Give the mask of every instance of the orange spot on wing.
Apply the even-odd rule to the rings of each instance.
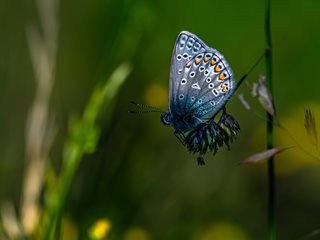
[[[221,70],[221,69],[218,64],[215,68],[215,72],[220,72]]]
[[[195,63],[198,65],[201,61],[200,59],[195,59]]]
[[[219,79],[223,81],[224,80],[227,78],[225,76],[222,72],[219,76]]]
[[[212,67],[215,63],[216,65],[216,61],[212,60],[211,60],[210,64]]]
[[[222,90],[223,93],[224,91],[224,93],[228,91],[228,89],[226,85],[225,84],[221,84],[220,86]]]
[[[209,58],[205,57],[204,60],[204,62],[208,62],[209,60]]]

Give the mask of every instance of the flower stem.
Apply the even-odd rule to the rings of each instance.
[[[269,186],[268,213],[268,224],[269,240],[276,240],[275,221],[275,174],[274,159],[272,156],[268,161],[268,182]],[[273,97],[272,78],[272,44],[271,39],[270,16],[270,4],[271,0],[265,0],[265,53],[266,75],[266,83],[270,93]],[[273,147],[273,116],[267,112],[267,140],[266,138],[267,144],[267,148],[270,149]]]

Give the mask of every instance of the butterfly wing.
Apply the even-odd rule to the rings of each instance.
[[[177,93],[178,93],[181,86],[180,82],[183,77],[183,73],[185,69],[186,64],[198,53],[205,52],[208,48],[203,41],[201,41],[198,37],[191,33],[186,31],[182,31],[178,36],[175,44],[172,56],[171,65],[170,75],[169,104],[169,109],[171,113],[177,113],[181,114],[183,109],[180,101],[178,101],[178,97]]]
[[[186,32],[181,32],[177,39],[172,60],[172,65],[170,79],[170,95],[169,100],[170,106],[170,110],[173,115],[182,115],[192,113],[194,117],[201,121],[211,117],[221,109],[232,95],[235,89],[235,83],[232,70],[222,54],[216,50],[208,47],[203,41],[193,34]]]
[[[188,75],[183,77],[189,77],[190,85],[187,90],[184,108],[186,112],[192,112],[194,116],[202,120],[213,117],[222,108],[233,94],[235,87],[235,82],[233,73],[228,63],[223,56],[223,55],[216,50],[211,51],[196,55],[186,66],[191,65]],[[191,79],[192,73],[193,71],[196,75]]]

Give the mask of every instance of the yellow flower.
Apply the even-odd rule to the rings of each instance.
[[[107,219],[99,219],[93,224],[89,230],[89,235],[90,239],[98,240],[103,239],[105,239],[110,231],[111,227],[111,222]]]

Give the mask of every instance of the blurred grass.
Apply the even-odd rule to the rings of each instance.
[[[84,110],[84,113],[81,119],[75,121],[70,125],[69,136],[66,142],[63,155],[61,171],[58,178],[58,184],[56,189],[48,189],[47,204],[45,207],[45,217],[42,228],[43,234],[42,239],[52,239],[51,236],[59,236],[60,228],[60,223],[67,197],[75,174],[84,155],[91,154],[96,151],[96,147],[100,136],[100,130],[96,123],[96,121],[102,108],[108,108],[108,112],[109,116],[112,116],[112,101],[119,90],[119,88],[124,82],[131,70],[129,64],[122,64],[115,70],[103,86],[97,87],[90,98],[88,103]]]
[[[56,80],[50,105],[55,113],[58,130],[57,137],[50,152],[50,164],[55,174],[61,166],[61,153],[69,133],[69,119],[79,119],[96,84],[101,84],[110,73],[123,62],[130,62],[133,67],[132,73],[118,94],[111,119],[109,115],[109,108],[104,109],[97,122],[101,128],[95,154],[85,156],[78,167],[64,211],[77,229],[79,239],[86,239],[92,223],[101,218],[108,218],[112,224],[108,240],[122,238],[127,230],[139,225],[151,239],[188,239],[200,229],[209,228],[212,222],[230,222],[247,234],[249,239],[262,239],[266,238],[265,219],[265,193],[266,185],[264,173],[255,167],[241,167],[238,163],[257,150],[264,149],[263,136],[259,129],[263,121],[244,110],[235,97],[229,104],[229,110],[241,123],[241,132],[231,151],[222,151],[216,156],[209,159],[205,169],[195,167],[194,158],[175,140],[171,129],[163,127],[157,115],[127,116],[130,100],[155,104],[165,108],[164,93],[168,91],[168,77],[173,44],[178,32],[185,29],[194,32],[210,45],[221,51],[229,61],[238,79],[263,49],[263,3],[251,0],[241,1],[232,0],[223,2],[204,0],[197,1],[114,1],[61,1],[59,19],[60,25]],[[24,152],[24,129],[27,113],[34,96],[35,83],[26,42],[25,29],[26,23],[37,21],[35,6],[28,1],[4,0],[0,2],[0,150],[1,154],[0,169],[0,204],[10,199],[18,209],[20,199]],[[317,69],[317,58],[320,53],[319,11],[320,5],[318,1],[310,0],[302,2],[295,0],[289,2],[273,1],[272,23],[274,43],[274,59],[275,97],[279,114],[288,128],[296,130],[298,138],[305,138],[299,132],[303,127],[303,112],[293,114],[305,102],[319,102],[319,84],[320,72],[315,70],[306,75],[307,69]],[[305,164],[295,167],[296,161],[303,162],[307,161],[306,157],[297,150],[284,153],[291,154],[276,162],[280,169],[295,168],[279,176],[279,239],[295,239],[318,228],[319,222],[318,216],[320,197],[317,190],[319,181],[319,165]],[[262,71],[262,65],[249,77],[249,81],[256,80]],[[148,94],[154,85],[161,90],[151,98]],[[281,145],[288,142],[276,133],[276,141]],[[248,90],[243,86],[239,91],[248,96]],[[256,103],[249,102],[254,109],[260,109]],[[69,224],[61,230],[73,229]],[[41,206],[47,200],[42,195]]]

